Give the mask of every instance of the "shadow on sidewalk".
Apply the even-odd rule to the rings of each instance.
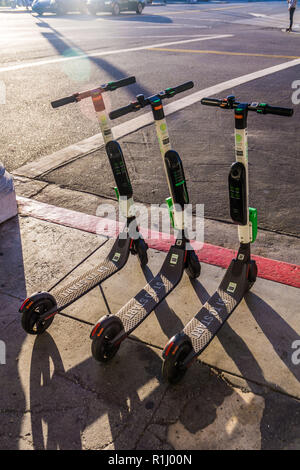
[[[122,346],[121,357],[113,359],[109,365],[99,364],[91,357],[66,371],[59,351],[54,339],[46,332],[36,339],[32,352],[30,378],[30,402],[33,449],[81,449],[84,439],[82,435],[90,427],[98,421],[100,426],[95,430],[95,436],[92,440],[95,447],[88,441],[84,447],[94,448],[105,447],[114,441],[116,449],[134,449],[136,437],[134,428],[142,426],[140,433],[146,424],[140,421],[145,419],[144,410],[152,410],[161,391],[156,389],[153,396],[149,395],[144,400],[140,398],[138,391],[147,384],[149,380],[155,377],[155,371],[160,371],[160,361],[157,355],[143,345],[135,342],[129,341]],[[120,435],[132,425],[132,443],[130,433],[122,439]],[[126,359],[127,352],[136,354],[131,362]],[[135,423],[139,411],[142,417]]]
[[[263,397],[265,403],[262,418],[260,423],[261,439],[261,449],[274,449],[297,448],[297,437],[300,428],[299,423],[300,408],[298,400],[292,398],[275,383],[271,383],[267,381],[261,368],[243,339],[225,322],[217,336],[224,350],[233,361],[240,372],[240,377],[245,380],[249,388],[253,393]],[[300,375],[300,368],[291,363],[290,356],[286,351],[291,351],[291,342],[300,337],[270,306],[254,293],[248,292],[244,298],[250,311],[265,335],[271,343],[279,357],[299,381]],[[198,280],[194,281],[194,288],[202,303],[210,297]],[[198,424],[195,428],[186,420],[183,424],[192,432],[198,431]]]
[[[19,435],[19,431],[26,408],[25,395],[20,380],[19,375],[18,358],[25,338],[25,334],[20,325],[20,315],[18,311],[22,301],[26,298],[26,287],[21,236],[18,215],[0,225],[0,340],[5,342],[6,350],[5,364],[0,364],[1,404],[2,411],[1,415],[0,446],[1,450],[8,449],[18,449]]]
[[[183,381],[176,387],[169,387],[161,383],[160,371],[162,360],[152,349],[138,342],[130,340],[125,341],[114,359],[107,365],[99,364],[91,357],[68,369],[63,363],[58,347],[48,332],[35,339],[31,360],[30,383],[30,402],[33,449],[56,449],[111,448],[115,450],[158,449],[160,444],[153,442],[153,435],[147,434],[148,426],[165,428],[165,442],[160,445],[168,445],[167,438],[168,425],[179,421],[192,436],[203,431],[214,422],[218,423],[219,415],[228,399],[236,393],[234,389],[210,371],[209,367],[198,362],[187,373]],[[299,402],[288,396],[273,383],[266,386],[262,370],[243,339],[226,323],[218,336],[223,348],[235,363],[246,381],[250,390],[264,400],[258,411],[251,400],[242,406],[235,435],[245,425],[255,426],[260,434],[261,447],[265,449],[279,449],[293,446],[299,429]],[[164,301],[156,313],[158,321],[167,335],[173,334],[173,313]],[[210,296],[199,281],[192,281],[194,288],[202,303]],[[152,276],[149,269],[145,274],[148,279]],[[228,433],[228,443],[234,437]],[[226,436],[228,430],[224,429],[221,433]],[[260,411],[262,416],[261,421],[257,420]],[[164,318],[165,324],[161,321],[160,315]],[[244,422],[245,416],[249,422]]]
[[[245,299],[246,302],[254,318],[266,337],[272,345],[274,350],[280,359],[299,382],[300,382],[300,366],[292,363],[292,352],[293,354],[292,343],[296,340],[300,340],[299,336],[283,318],[269,305],[262,299],[252,292],[249,292]]]

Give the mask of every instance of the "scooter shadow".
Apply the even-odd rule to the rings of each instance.
[[[141,421],[145,424],[145,409],[149,411],[148,420],[153,424],[167,423],[166,425],[180,421],[187,431],[193,434],[203,430],[217,419],[217,412],[226,398],[235,393],[233,389],[209,371],[209,367],[198,362],[191,367],[181,383],[174,387],[169,388],[160,382],[161,357],[150,348],[135,341],[125,341],[112,362],[106,365],[98,364],[92,356],[67,370],[54,339],[46,331],[42,336],[37,338],[34,344],[31,361],[30,382],[30,404],[33,445],[35,449],[82,449],[84,441],[89,446],[93,446],[89,429],[96,435],[95,445],[122,450],[129,450],[139,448],[137,438]],[[274,384],[268,383],[269,387],[261,387],[265,382],[263,372],[245,342],[226,322],[217,336],[225,351],[232,359],[247,382],[249,389],[263,398],[264,404],[261,419],[256,423],[261,434],[261,448],[283,448],[281,432],[270,435],[270,425],[275,427],[274,407],[281,403],[280,418],[284,421],[286,413],[296,412],[299,403],[292,403],[285,395],[276,393],[282,391]],[[210,295],[197,279],[190,282],[203,305]],[[166,321],[166,310],[169,323],[174,321],[174,313],[167,305],[160,305],[162,318]],[[259,308],[261,300],[255,294],[247,293],[246,302],[252,302],[251,311]],[[147,266],[144,271],[147,280],[153,279],[153,274]],[[140,392],[147,385],[149,392],[143,399]],[[294,439],[294,428],[286,433]],[[243,407],[251,413],[252,403]],[[182,327],[180,320],[175,329],[177,333]],[[151,448],[151,440],[145,444],[147,449]],[[170,324],[164,326],[171,335]],[[157,381],[150,388],[151,378]],[[266,310],[266,319],[271,311]],[[199,402],[206,405],[199,407]],[[157,403],[161,404],[156,410]]]
[[[82,449],[85,438],[81,438],[85,432],[89,433],[89,427],[94,425],[94,431],[96,435],[94,445],[105,448],[113,443],[115,449],[134,449],[136,436],[131,436],[127,433],[126,443],[118,441],[118,437],[125,427],[133,425],[134,418],[143,421],[137,418],[138,413],[145,414],[145,409],[151,411],[166,387],[159,385],[142,400],[137,392],[152,379],[158,379],[157,373],[160,369],[161,361],[158,355],[138,342],[128,341],[122,346],[117,356],[108,364],[99,364],[91,357],[66,370],[58,348],[50,333],[46,332],[36,339],[32,352],[30,376],[30,399],[31,421],[33,448],[37,450],[50,450],[57,449],[78,450]],[[127,361],[130,356],[133,360]],[[93,445],[88,442],[88,446]]]
[[[58,31],[45,21],[39,18],[39,22],[35,23],[38,27],[47,29],[45,31],[41,31],[41,34],[61,56],[68,57],[80,57],[80,54],[85,54],[85,51],[81,51],[75,43],[65,38],[63,34]],[[89,61],[95,64],[98,69],[105,72],[115,79],[120,79],[128,74],[122,69],[100,57],[94,57],[89,55]],[[129,88],[129,93],[134,97],[138,94],[144,94],[148,96],[152,93],[141,84],[138,82]]]
[[[250,291],[245,295],[244,299],[251,313],[259,326],[272,345],[278,357],[282,360],[298,381],[300,381],[300,367],[292,363],[291,356],[293,351],[291,348],[293,341],[300,339],[298,334],[286,323],[280,315],[258,296]],[[263,385],[266,383],[263,372],[254,357],[247,345],[240,336],[237,335],[226,321],[218,333],[217,336],[224,349],[240,371],[242,377],[246,377]],[[195,291],[202,303],[208,300],[210,296],[198,281],[192,281]]]
[[[274,350],[280,359],[299,382],[300,382],[300,367],[292,362],[292,354],[293,352],[292,345],[295,340],[300,340],[299,334],[293,330],[289,324],[269,305],[261,298],[252,292],[249,292],[245,298],[245,300],[254,318],[266,337],[272,345]]]

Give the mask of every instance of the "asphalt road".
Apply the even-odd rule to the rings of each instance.
[[[109,95],[108,107],[113,108],[125,105],[138,93],[150,94],[191,79],[195,82],[194,92],[252,73],[293,61],[299,57],[299,12],[295,13],[295,32],[290,34],[281,31],[287,26],[288,11],[285,1],[275,2],[205,2],[193,5],[174,4],[146,6],[142,16],[126,12],[117,17],[99,13],[95,19],[87,15],[71,14],[60,18],[49,14],[39,18],[30,13],[4,10],[0,11],[1,88],[6,90],[5,104],[1,104],[0,158],[9,171],[100,132],[91,105],[86,101],[78,106],[72,105],[55,111],[50,106],[50,101],[124,76],[133,75],[137,76],[137,84]],[[294,116],[290,119],[268,116],[249,116],[249,157],[251,176],[252,200],[263,212],[261,227],[275,231],[299,236],[299,189],[300,173],[299,154],[300,142],[299,105],[292,103],[293,83],[300,79],[300,62],[244,83],[238,82],[222,92],[221,97],[233,93],[242,101],[261,101],[280,106],[294,106]],[[208,109],[196,102],[169,118],[173,146],[182,155],[193,203],[206,203],[205,215],[220,220],[227,220],[226,180],[229,166],[233,158],[232,140],[233,126],[232,116]],[[76,165],[51,173],[48,181],[83,190],[106,196],[110,188],[102,187],[94,174],[89,177],[90,168],[87,160],[86,167],[76,174]],[[162,202],[164,195],[163,175],[157,178],[158,186],[154,198],[145,188],[149,178],[149,166],[145,165],[145,160],[150,161],[157,174],[160,170],[158,159],[149,152],[139,164],[139,156],[132,150],[131,160],[135,162],[138,173],[137,200],[148,202]],[[153,136],[150,130],[144,132],[154,149]],[[125,122],[128,117],[116,120],[116,124]]]

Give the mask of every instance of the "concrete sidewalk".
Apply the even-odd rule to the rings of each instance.
[[[1,280],[0,340],[6,343],[6,365],[0,365],[2,387],[0,449],[101,449],[105,450],[222,449],[300,449],[300,375],[299,352],[292,347],[300,338],[299,308],[300,294],[297,288],[260,278],[220,332],[192,367],[178,386],[171,387],[161,382],[162,349],[169,338],[185,325],[217,287],[225,270],[202,262],[201,277],[192,283],[185,274],[180,284],[174,291],[121,346],[115,358],[107,365],[98,364],[91,355],[90,326],[57,315],[46,333],[38,337],[26,335],[21,326],[18,310],[23,299],[37,290],[48,290],[68,272],[78,266],[61,285],[102,260],[114,241],[102,236],[36,218],[35,214],[25,216],[21,205],[20,215],[0,225]],[[150,248],[148,266],[142,271],[136,258],[131,256],[125,268],[101,285],[113,314],[142,288],[150,278],[158,272],[165,257],[165,252]],[[65,312],[92,323],[108,311],[98,287],[68,308]],[[83,259],[98,247],[97,251],[82,264]]]

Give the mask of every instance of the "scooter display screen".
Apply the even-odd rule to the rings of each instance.
[[[133,193],[131,184],[127,170],[126,165],[120,145],[114,141],[110,141],[106,146],[106,150],[111,166],[114,176],[117,188],[120,196],[125,196],[131,198]]]
[[[229,187],[230,210],[230,214],[233,221],[238,224],[243,225],[247,225],[247,209],[246,186],[246,170],[244,165],[240,162],[236,162],[232,164],[228,179]]]
[[[181,160],[177,152],[170,150],[165,155],[165,161],[172,193],[173,203],[178,204],[184,209],[184,205],[189,203],[189,198],[185,178],[183,167]]]

